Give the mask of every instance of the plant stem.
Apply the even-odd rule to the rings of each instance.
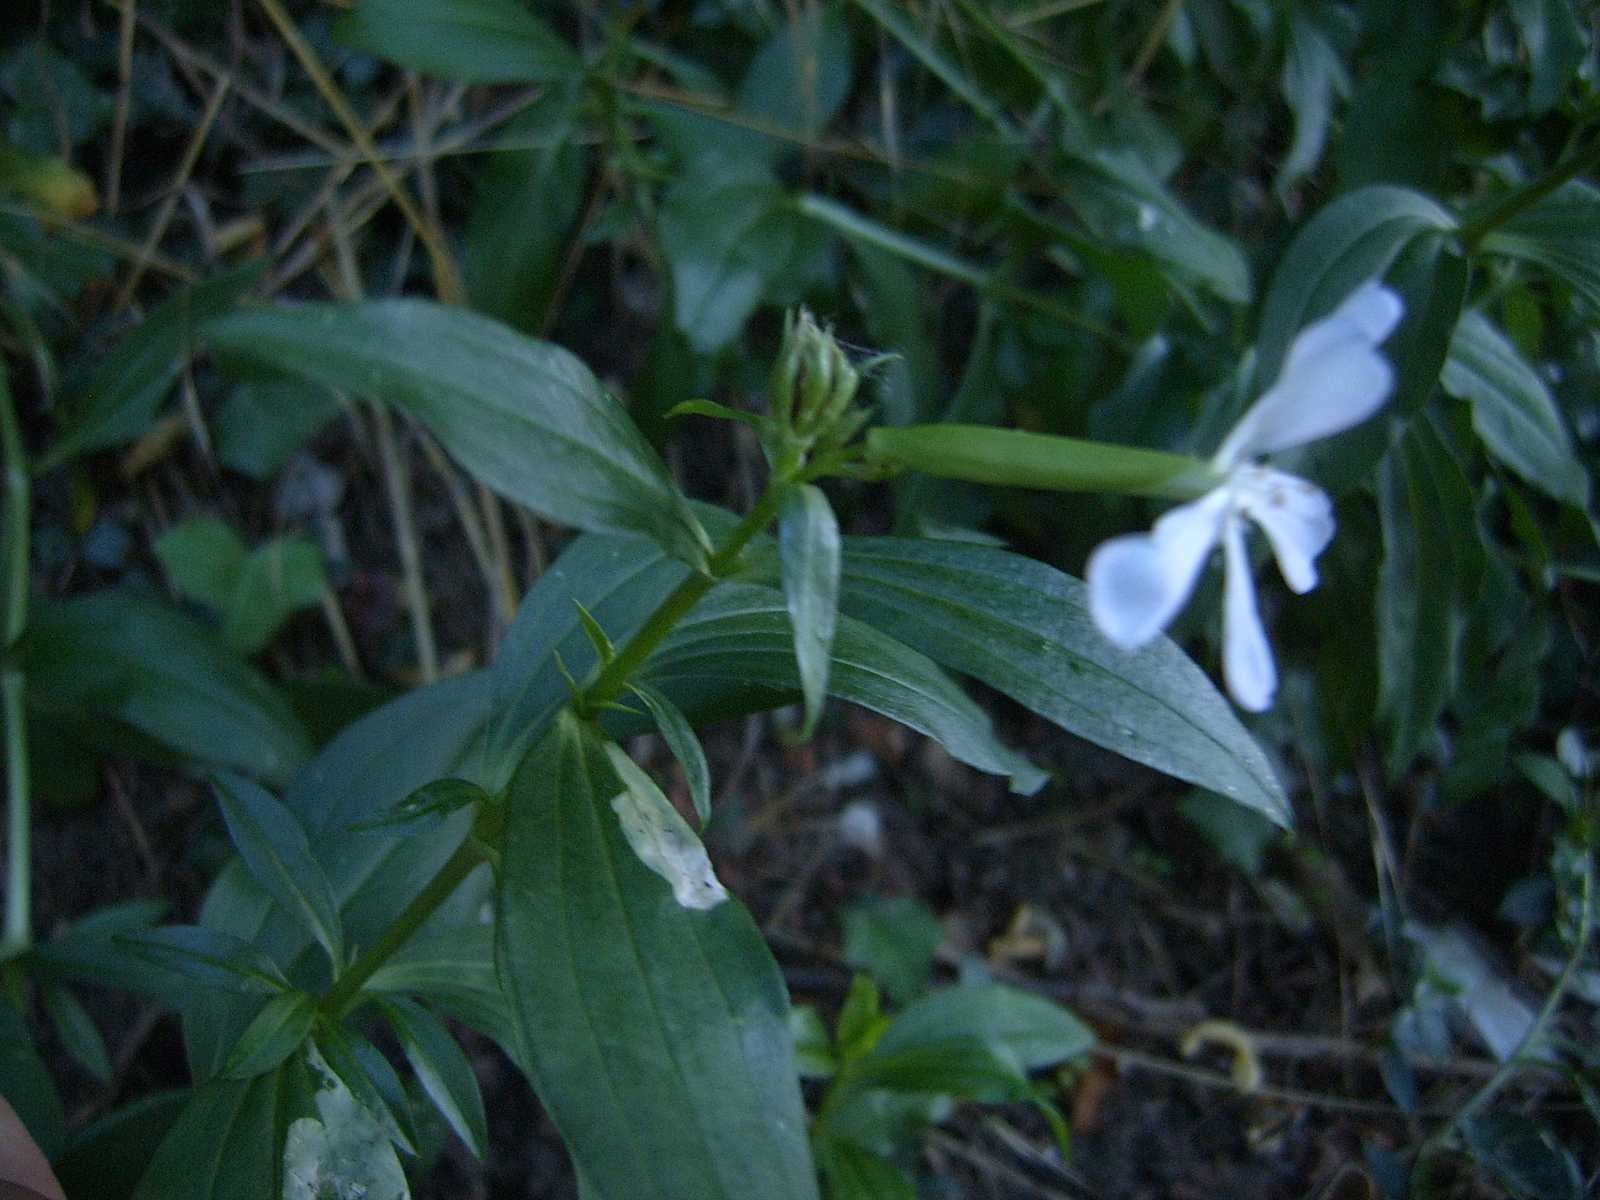
[[[1537,180],[1510,191],[1486,211],[1463,226],[1458,235],[1462,243],[1470,250],[1475,249],[1483,239],[1517,215],[1533,206],[1563,185],[1600,162],[1600,138],[1584,152],[1576,155]]]
[[[0,361],[0,457],[4,466],[4,545],[3,580],[4,612],[0,616],[0,653],[6,654],[0,669],[0,718],[4,721],[7,821],[6,842],[7,878],[4,928],[0,938],[0,961],[26,949],[31,942],[31,805],[24,702],[24,676],[9,658],[9,651],[26,626],[29,588],[30,478],[4,366]]]
[[[690,574],[667,597],[574,702],[575,712],[588,719],[620,695],[632,676],[665,637],[719,579],[736,565],[746,545],[776,517],[787,488],[802,475],[798,470],[775,472],[761,498],[722,544],[710,555],[704,571]]]
[[[1492,1100],[1498,1093],[1526,1064],[1525,1059],[1540,1041],[1583,962],[1593,930],[1595,855],[1593,850],[1586,850],[1580,896],[1581,910],[1578,934],[1571,954],[1563,970],[1516,1049],[1461,1109],[1425,1140],[1419,1150],[1412,1176],[1412,1193],[1419,1195],[1424,1193],[1431,1165],[1454,1132]]]
[[[320,1002],[321,1011],[334,1020],[342,1019],[355,1004],[363,985],[415,934],[418,929],[484,859],[483,851],[476,837],[470,834],[454,853],[381,934],[336,981]]]

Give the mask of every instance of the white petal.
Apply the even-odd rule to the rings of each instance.
[[[1153,639],[1183,606],[1209,553],[1215,544],[1222,521],[1231,501],[1228,487],[1213,490],[1199,500],[1174,508],[1157,521],[1150,534],[1127,535],[1104,542],[1090,555],[1086,569],[1090,615],[1100,630],[1110,640],[1125,649],[1135,649]]]
[[[1303,594],[1315,587],[1318,578],[1313,562],[1327,545],[1336,530],[1331,501],[1320,488],[1296,476],[1268,468],[1247,466],[1235,469],[1235,484],[1238,509],[1256,522],[1266,534],[1285,581],[1294,592]]]
[[[1292,447],[1347,429],[1366,419],[1386,401],[1393,384],[1393,369],[1376,349],[1397,324],[1403,309],[1399,296],[1374,281],[1357,288],[1332,314],[1304,328],[1291,343],[1281,375],[1231,431],[1216,455],[1215,464],[1223,470],[1246,458]]]
[[[1270,707],[1277,685],[1277,676],[1270,646],[1259,616],[1248,558],[1245,550],[1243,524],[1237,517],[1227,521],[1222,532],[1225,568],[1223,651],[1224,677],[1230,694],[1241,707],[1254,712],[1261,712]]]

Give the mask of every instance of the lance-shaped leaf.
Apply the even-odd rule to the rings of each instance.
[[[841,543],[837,521],[825,495],[814,485],[803,485],[789,491],[784,497],[779,520],[779,541],[783,589],[793,629],[795,653],[805,710],[802,737],[809,737],[819,719],[827,693],[828,675],[837,620]]]
[[[1483,250],[1537,265],[1568,283],[1593,306],[1600,309],[1600,245],[1593,234],[1600,217],[1600,188],[1586,181],[1574,180],[1510,219],[1483,239]]]
[[[324,946],[336,974],[344,964],[341,926],[337,902],[321,865],[312,853],[303,825],[281,802],[255,783],[240,776],[221,772],[214,780],[216,795],[231,837],[252,876],[274,900]]]
[[[363,0],[354,11],[341,19],[334,28],[335,37],[345,44],[422,72],[472,83],[535,82],[574,76],[582,73],[582,58],[547,25],[514,0],[432,0],[420,9],[408,0]]]
[[[417,1153],[404,1090],[388,1061],[362,1035],[347,1027],[330,1025],[322,1028],[316,1036],[315,1047],[328,1067],[390,1142],[410,1155]]]
[[[621,789],[597,731],[564,712],[519,767],[509,788],[496,957],[520,1034],[522,1065],[563,1135],[590,1195],[605,1200],[813,1200],[816,1194],[787,1018],[786,990],[769,951],[746,910],[734,899],[705,911],[680,907],[665,883],[638,861],[608,804]]]
[[[263,264],[255,263],[180,290],[149,314],[106,354],[90,356],[93,366],[82,379],[67,382],[70,398],[65,408],[62,436],[43,456],[36,469],[43,472],[76,455],[133,440],[143,434],[196,347],[203,322],[232,308],[262,274]]]
[[[1378,473],[1378,508],[1385,552],[1379,577],[1376,609],[1379,677],[1378,716],[1387,733],[1390,774],[1401,773],[1415,756],[1443,710],[1456,678],[1456,649],[1464,618],[1462,600],[1472,600],[1482,573],[1483,553],[1473,516],[1471,491],[1461,471],[1438,435],[1425,420],[1415,420],[1385,458]]]
[[[1448,231],[1456,226],[1452,214],[1417,191],[1377,184],[1350,192],[1322,209],[1300,229],[1278,266],[1263,306],[1258,347],[1258,378],[1264,387],[1277,378],[1291,341],[1310,322],[1328,313],[1362,283],[1382,274],[1413,238],[1430,231]]]
[[[310,1033],[316,1017],[316,999],[305,992],[289,991],[278,994],[266,1003],[235,1045],[221,1073],[224,1078],[244,1080],[273,1070],[300,1047]]]
[[[287,981],[274,961],[254,945],[227,933],[197,925],[173,925],[115,936],[113,940],[129,952],[168,970],[178,973],[207,988],[243,994],[276,993],[288,987]]]
[[[81,1066],[101,1083],[109,1083],[114,1075],[103,1038],[93,1020],[76,996],[66,988],[54,986],[43,989],[44,1006],[64,1049]]]
[[[398,836],[437,829],[447,817],[460,809],[484,802],[489,798],[487,792],[477,784],[462,779],[443,779],[433,781],[410,793],[398,804],[374,817],[352,824],[351,830],[378,832]]]
[[[503,494],[556,521],[586,529],[628,530],[645,533],[688,563],[704,561],[706,538],[658,457],[622,409],[580,360],[559,347],[524,336],[491,318],[415,299],[345,304],[316,304],[242,311],[207,326],[210,345],[228,355],[401,407],[427,426],[471,474]]]
[[[310,754],[310,741],[290,707],[270,684],[206,629],[152,597],[125,588],[86,594],[64,602],[33,605],[30,623],[15,652],[29,683],[29,706],[75,719],[89,719],[93,733],[109,720],[120,723],[201,764],[249,772],[275,784],[287,782]]]
[[[297,1059],[289,1061],[276,1071],[245,1080],[215,1079],[196,1088],[184,1110],[160,1144],[133,1195],[135,1200],[280,1200],[297,1194],[286,1191],[278,1131],[294,1117],[298,1108],[292,1076],[305,1074]]]
[[[657,689],[641,684],[632,684],[629,688],[648,708],[659,732],[683,768],[696,814],[702,827],[711,817],[710,772],[704,751],[689,722],[680,709]]]
[[[1164,772],[1218,791],[1286,826],[1291,816],[1282,788],[1267,759],[1210,680],[1171,642],[1162,638],[1132,655],[1116,649],[1092,626],[1083,584],[1041,563],[994,548],[961,543],[882,538],[846,538],[840,609],[906,644],[921,647],[938,662],[983,681],[1073,733]]]
[[[423,1006],[403,997],[393,997],[380,1004],[424,1090],[442,1115],[475,1156],[483,1158],[487,1150],[487,1129],[482,1097],[470,1063],[458,1044],[441,1022]]]
[[[773,589],[743,583],[724,583],[699,603],[647,663],[644,674],[689,711],[711,716],[778,706],[799,689],[791,624],[781,595]],[[829,677],[830,694],[874,710],[938,740],[954,757],[978,769],[1010,777],[1013,790],[1027,795],[1041,787],[1048,776],[995,738],[989,717],[922,653],[848,616],[838,622]]]
[[[1464,313],[1452,337],[1442,379],[1445,391],[1470,403],[1474,428],[1490,453],[1535,487],[1558,500],[1586,509],[1590,491],[1589,476],[1574,454],[1572,443],[1561,415],[1545,383],[1504,335],[1479,312]]]

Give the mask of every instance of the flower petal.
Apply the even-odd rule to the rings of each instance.
[[[1236,507],[1259,525],[1267,537],[1286,583],[1294,592],[1302,594],[1314,588],[1318,580],[1313,561],[1329,543],[1336,529],[1331,501],[1321,489],[1299,477],[1269,468],[1246,466],[1235,469]]]
[[[1393,384],[1393,369],[1376,349],[1397,324],[1404,309],[1398,295],[1372,280],[1352,293],[1332,314],[1306,327],[1293,340],[1277,383],[1260,397],[1228,435],[1213,461],[1222,470],[1244,459],[1306,443],[1356,425],[1376,411],[1387,398]]]
[[[1277,685],[1277,675],[1270,646],[1259,616],[1248,557],[1245,550],[1243,522],[1233,516],[1225,523],[1222,533],[1225,569],[1223,651],[1224,678],[1233,700],[1246,710],[1260,712],[1270,707]]]
[[[1221,524],[1231,503],[1230,489],[1222,487],[1162,515],[1149,534],[1126,535],[1103,543],[1090,555],[1086,569],[1090,617],[1105,636],[1124,649],[1137,649],[1159,634],[1185,602],[1210,551],[1215,546]]]

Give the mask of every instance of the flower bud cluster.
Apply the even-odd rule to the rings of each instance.
[[[809,312],[803,309],[786,317],[783,344],[770,376],[771,428],[775,444],[769,448],[776,459],[809,457],[815,450],[836,448],[848,443],[869,417],[868,411],[853,406],[864,370],[870,369],[870,363],[859,369],[853,366],[831,333],[818,325]]]

